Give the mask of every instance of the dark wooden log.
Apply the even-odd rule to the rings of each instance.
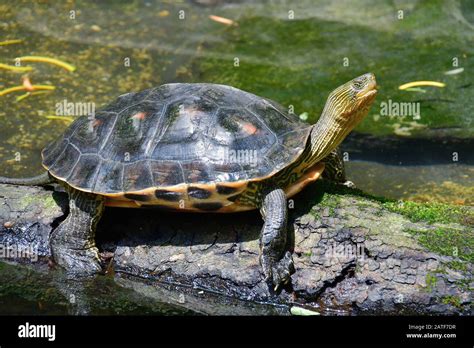
[[[290,201],[290,233],[292,237],[288,247],[293,250],[296,270],[289,284],[276,293],[263,282],[258,257],[258,240],[262,222],[259,212],[232,214],[186,214],[165,212],[154,209],[136,209],[108,208],[99,225],[96,240],[104,258],[104,267],[120,286],[130,288],[144,296],[160,298],[159,292],[176,293],[176,298],[184,297],[183,306],[212,315],[212,308],[219,308],[218,314],[235,314],[235,306],[215,305],[228,303],[230,299],[274,304],[279,313],[288,313],[291,306],[299,306],[324,314],[358,313],[417,314],[471,314],[472,262],[473,229],[472,208],[453,208],[450,216],[446,217],[447,206],[437,212],[436,207],[414,205],[412,209],[424,209],[426,217],[416,215],[405,209],[397,209],[396,205],[369,197],[360,192],[320,181]],[[36,257],[12,257],[16,263],[44,264],[50,256],[48,236],[67,214],[67,198],[65,193],[48,188],[0,185],[0,244],[5,248],[28,248],[43,262],[36,262]],[[203,294],[212,294],[212,307],[202,308]],[[240,314],[254,314],[251,310],[242,310]]]

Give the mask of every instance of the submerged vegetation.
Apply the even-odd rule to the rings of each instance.
[[[257,14],[239,19],[239,27],[226,28],[223,34],[228,39],[215,49],[220,49],[228,55],[239,59],[237,66],[219,57],[199,57],[195,63],[202,79],[229,84],[281,102],[285,106],[293,105],[297,113],[308,112],[310,122],[315,122],[321,111],[328,93],[341,82],[366,71],[375,71],[380,84],[379,101],[408,102],[420,103],[422,116],[415,118],[409,115],[403,117],[381,116],[379,107],[374,106],[366,120],[358,127],[358,131],[380,135],[393,134],[396,128],[404,128],[404,134],[423,136],[435,135],[437,129],[449,129],[449,133],[465,137],[472,135],[472,123],[468,116],[473,110],[470,101],[474,100],[474,93],[467,74],[460,70],[455,74],[444,73],[460,66],[467,70],[471,63],[468,58],[473,52],[471,47],[467,47],[463,28],[449,11],[455,11],[441,1],[435,1],[436,5],[418,2],[404,19],[397,19],[394,9],[385,4],[376,9],[367,9],[360,16],[369,22],[365,25],[350,23],[341,23],[339,15],[335,15],[340,20],[324,20],[316,14],[317,20],[309,14],[297,16],[294,20]],[[371,10],[386,13],[385,28],[371,16]],[[444,30],[428,19],[434,17],[443,18]],[[445,87],[411,90],[407,93],[407,88],[426,86]],[[344,12],[343,5],[335,3],[332,9]],[[422,30],[418,30],[417,23],[425,23]],[[474,12],[474,8],[466,8],[467,13]],[[389,16],[391,10],[395,15]]]

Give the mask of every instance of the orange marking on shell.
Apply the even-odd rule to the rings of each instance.
[[[247,123],[243,123],[242,126],[243,130],[248,134],[251,135],[255,134],[258,130],[256,126],[250,123],[246,122]]]
[[[131,118],[139,120],[144,120],[147,115],[147,113],[145,112],[139,112],[131,116]]]
[[[97,119],[94,119],[92,123],[92,126],[95,127],[96,127],[102,124],[102,121]]]

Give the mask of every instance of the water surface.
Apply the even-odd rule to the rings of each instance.
[[[57,104],[65,101],[84,103],[93,102],[99,109],[121,94],[172,82],[209,82],[229,84],[275,100],[285,106],[293,108],[297,114],[307,113],[309,122],[316,122],[329,92],[340,84],[367,71],[375,72],[380,86],[379,96],[368,117],[357,127],[356,132],[374,136],[397,135],[402,143],[405,138],[433,139],[450,137],[473,139],[474,88],[471,73],[474,42],[474,7],[471,1],[320,1],[316,3],[306,0],[294,3],[287,1],[150,1],[92,2],[86,1],[49,3],[8,1],[1,4],[0,34],[3,39],[22,39],[22,43],[0,47],[1,62],[12,64],[15,57],[26,55],[38,55],[58,58],[77,66],[73,74],[55,66],[37,63],[28,75],[33,84],[54,84],[56,91],[15,101],[24,91],[0,97],[0,170],[6,175],[31,175],[41,171],[39,152],[67,126],[69,121],[46,118],[57,113]],[[392,197],[415,198],[395,190],[398,184],[376,175],[369,177],[350,173],[356,166],[349,166],[349,176],[358,178],[361,187],[368,188],[378,186],[385,188],[376,192]],[[419,102],[420,114],[400,116],[381,115],[382,102]],[[398,85],[415,80],[432,80],[446,83],[444,88],[427,87],[414,91],[399,91]],[[416,181],[421,193],[427,190],[421,172],[390,168],[401,180]],[[1,89],[21,84],[21,74],[0,70]],[[462,186],[466,183],[455,178],[471,172],[461,153],[459,163],[467,165],[454,167],[455,177],[445,179]],[[210,14],[232,19],[236,25],[226,25],[209,19]],[[463,68],[462,72],[446,76],[447,71]],[[442,175],[444,169],[433,167],[434,171]],[[357,148],[358,152],[363,154],[365,149]]]

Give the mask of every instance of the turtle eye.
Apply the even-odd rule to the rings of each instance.
[[[363,75],[353,80],[353,86],[356,92],[363,90],[367,83],[367,79],[366,79],[365,75]]]
[[[376,88],[376,84],[374,75],[371,73],[367,73],[363,75],[356,78],[352,80],[352,85],[355,91],[358,92],[362,92],[367,90],[374,89]]]

